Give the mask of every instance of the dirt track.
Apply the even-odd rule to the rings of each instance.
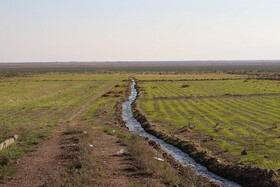
[[[56,158],[61,152],[59,141],[60,141],[60,135],[65,127],[66,126],[62,125],[49,134],[48,138],[42,142],[36,147],[37,151],[30,153],[26,154],[18,159],[16,163],[13,167],[17,173],[11,177],[7,183],[0,185],[1,186],[43,186],[50,178],[54,178],[62,172],[62,168],[61,164],[57,162]]]
[[[120,144],[117,137],[106,134],[101,130],[101,126],[108,125],[114,126],[115,124],[114,118],[109,118],[101,114],[97,117],[103,121],[94,128],[90,127],[86,124],[81,124],[78,120],[74,120],[80,115],[100,96],[113,88],[115,84],[91,99],[80,108],[78,112],[69,117],[70,124],[62,124],[56,128],[41,142],[35,146],[36,150],[35,152],[28,153],[18,158],[16,162],[12,167],[16,172],[15,174],[8,178],[4,184],[0,184],[0,186],[59,186],[64,185],[65,178],[70,178],[70,184],[75,176],[68,175],[66,170],[74,164],[74,167],[80,167],[79,164],[82,160],[89,156],[93,156],[98,166],[86,166],[88,170],[93,170],[97,168],[101,168],[101,171],[94,171],[91,183],[94,186],[130,186],[133,184],[139,184],[147,186],[164,186],[160,181],[160,180],[151,176],[139,176],[136,170],[133,169],[136,165],[133,160],[129,159],[129,156],[115,157],[114,154],[121,149],[125,149],[125,145]],[[76,129],[82,129],[81,134],[71,133],[72,132],[76,132]],[[82,132],[87,132],[87,138],[83,137],[84,133]],[[93,139],[93,147],[88,143]],[[104,107],[103,111],[107,109]]]
[[[36,146],[36,151],[24,155],[18,159],[14,167],[16,174],[11,177],[7,183],[2,186],[40,186],[44,185],[50,178],[55,179],[59,174],[63,172],[63,167],[57,159],[58,156],[62,154],[61,145],[62,138],[61,134],[67,130],[67,124],[63,124],[54,129],[50,134],[49,132],[48,138]],[[82,106],[80,108],[77,112],[68,118],[68,121],[72,121],[75,118],[82,114],[94,101],[96,99],[113,88],[115,84],[104,91],[97,95],[92,98]],[[73,124],[78,123],[76,122],[72,123]]]

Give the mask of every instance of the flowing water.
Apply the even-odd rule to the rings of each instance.
[[[211,181],[219,183],[223,186],[234,187],[240,187],[240,185],[228,180],[213,173],[207,170],[207,168],[198,163],[187,154],[172,145],[167,143],[160,139],[148,133],[143,129],[141,125],[133,116],[131,105],[136,98],[137,94],[135,87],[136,84],[134,80],[132,80],[131,90],[131,94],[128,100],[128,101],[123,104],[123,110],[122,117],[125,122],[126,122],[126,126],[132,131],[138,134],[143,137],[146,137],[152,140],[161,145],[162,149],[169,153],[172,156],[181,163],[186,166],[189,167],[199,175],[206,177]]]

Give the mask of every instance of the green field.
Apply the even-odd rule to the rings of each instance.
[[[247,80],[248,77],[244,76],[243,79],[231,80],[236,79],[236,75],[220,74],[214,76],[205,74],[197,74],[192,78],[188,75],[174,75],[174,80],[171,75],[166,76],[160,75],[144,75],[136,76],[140,92],[140,96],[137,100],[138,107],[152,125],[155,128],[170,135],[173,135],[181,139],[191,141],[197,146],[199,150],[205,150],[212,156],[216,157],[221,161],[239,164],[248,165],[277,170],[280,168],[280,81],[270,80],[261,80],[253,79]],[[209,76],[218,79],[231,79],[229,80],[204,80]],[[245,148],[247,151],[248,155],[240,155]],[[163,79],[174,81],[158,81]],[[177,81],[187,79],[193,81]],[[157,81],[152,82],[151,78]],[[196,82],[192,79],[199,79]]]
[[[250,80],[246,81],[242,80],[229,80],[225,81],[221,80],[215,81],[175,81],[171,83],[169,82],[159,82],[161,83],[153,82],[146,82],[141,84],[144,88],[143,94],[145,95],[145,99],[150,98],[148,99],[153,99],[159,97],[176,97],[197,96],[212,96],[223,95],[228,94],[226,95],[251,94],[270,94],[279,93],[280,89],[280,82],[274,81]]]
[[[203,80],[212,79],[216,80],[221,79],[238,79],[247,78],[248,76],[249,75],[230,74],[222,72],[217,72],[213,73],[209,72],[205,71],[207,72],[175,72],[163,73],[159,73],[153,72],[155,73],[148,72],[138,73],[137,75],[137,79],[140,81],[151,81],[170,80],[170,81],[177,80],[197,80],[195,79]]]
[[[31,183],[25,177],[32,177],[38,168],[42,168],[41,164],[46,164],[48,168],[53,158],[60,167],[59,174],[54,176],[52,174],[57,168],[53,165],[54,170],[45,173],[39,172],[39,180],[35,175],[34,179],[47,182],[48,186],[105,186],[112,182],[104,179],[110,172],[117,178],[127,178],[129,186],[138,186],[150,181],[160,184],[162,183],[171,185],[180,184],[185,185],[195,183],[199,184],[204,183],[191,172],[181,174],[166,161],[160,162],[152,158],[156,156],[162,157],[162,153],[157,151],[143,138],[133,135],[120,124],[121,110],[117,107],[121,107],[121,101],[125,101],[126,95],[130,82],[126,82],[131,74],[125,73],[39,73],[17,74],[13,76],[1,76],[0,81],[0,143],[16,134],[20,136],[16,142],[0,151],[0,185],[5,185],[14,180],[17,185],[25,185],[20,182]],[[120,146],[129,150],[129,155],[111,158],[113,154],[118,151]],[[112,167],[107,168],[104,159],[117,160]],[[15,180],[22,169],[26,169],[22,180]],[[27,157],[37,161],[27,161],[28,167],[25,167],[23,159]],[[39,152],[54,154],[52,158],[48,155],[42,158]],[[142,177],[130,178],[131,172]],[[113,137],[103,141],[106,133]],[[49,150],[49,141],[54,148]],[[16,168],[23,163],[23,168]],[[117,181],[116,186],[120,186]]]
[[[116,105],[119,101],[124,100],[128,85],[127,81],[130,76],[135,76],[139,92],[136,102],[141,113],[145,115],[153,128],[166,134],[192,143],[200,151],[206,151],[208,156],[215,157],[223,163],[246,165],[276,170],[280,169],[280,80],[266,80],[263,75],[259,76],[247,74],[211,73],[175,73],[123,73],[112,72],[78,73],[54,72],[52,73],[25,73],[13,75],[3,75],[0,79],[0,142],[17,134],[20,138],[7,149],[0,151],[0,180],[13,173],[8,169],[19,156],[36,149],[36,145],[40,145],[41,140],[49,136],[49,132],[59,126],[75,124],[90,127],[95,127],[99,124],[109,124],[111,129],[117,122]],[[240,154],[246,149],[247,155]]]
[[[93,120],[91,116],[87,118],[88,112],[92,112],[102,106],[108,104],[114,106],[119,98],[123,97],[126,89],[122,86],[127,84],[121,80],[127,79],[127,75],[113,74],[98,74],[82,73],[78,74],[62,73],[48,73],[44,74],[31,74],[23,77],[19,76],[0,79],[0,138],[0,142],[18,133],[20,143],[10,149],[1,151],[1,155],[8,151],[11,157],[15,157],[29,151],[34,150],[29,148],[29,145],[37,144],[40,139],[45,137],[48,131],[61,124],[70,123],[76,116],[84,120],[89,120],[88,123]],[[101,96],[111,90],[109,97],[103,97]],[[94,97],[99,98],[97,101],[91,102]],[[75,115],[80,111],[82,115]],[[82,108],[87,106],[86,111]]]

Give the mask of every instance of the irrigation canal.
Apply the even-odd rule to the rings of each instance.
[[[207,168],[198,163],[187,154],[182,151],[179,149],[148,133],[143,129],[141,125],[133,116],[131,105],[134,101],[135,100],[137,95],[137,91],[135,88],[136,83],[133,79],[132,81],[131,90],[131,94],[128,100],[128,101],[123,104],[123,110],[122,117],[130,131],[132,131],[138,134],[143,137],[146,137],[152,140],[161,145],[162,149],[166,151],[168,153],[185,166],[189,167],[199,175],[206,177],[211,181],[216,182],[226,187],[240,187],[240,185],[217,175],[207,170]]]

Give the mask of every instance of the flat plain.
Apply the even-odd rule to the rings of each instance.
[[[69,66],[63,69],[63,64],[53,64],[54,68],[48,63],[39,67],[30,65],[31,69],[24,69],[23,65],[18,69],[14,69],[11,64],[6,65],[8,70],[0,74],[0,143],[16,134],[20,137],[15,143],[0,152],[0,186],[30,185],[29,181],[34,181],[33,186],[43,185],[47,186],[88,185],[111,186],[139,185],[170,186],[181,184],[178,186],[209,186],[214,185],[208,180],[197,176],[187,168],[182,169],[174,160],[165,158],[166,154],[158,150],[157,146],[137,136],[126,129],[121,118],[121,103],[126,101],[130,91],[131,77],[135,78],[139,94],[136,100],[137,108],[149,122],[152,128],[169,136],[174,139],[190,142],[199,151],[205,153],[211,158],[216,158],[219,162],[241,166],[250,166],[277,172],[280,168],[280,76],[278,71],[238,70],[230,69],[226,71],[217,71],[216,67],[196,66],[201,70],[175,71],[168,68],[169,64],[149,66],[143,71],[138,70],[134,71],[129,67],[125,70],[117,71],[123,64],[110,69],[110,63],[101,67],[87,64]],[[112,156],[120,149],[128,149],[130,154],[120,158]],[[162,164],[151,158],[156,156],[166,159]],[[154,72],[152,68],[160,68]],[[105,70],[98,69],[106,66]],[[109,175],[111,180],[107,180]],[[260,64],[256,65],[261,68]]]
[[[155,129],[183,140],[187,140],[193,142],[199,150],[207,151],[209,155],[219,159],[219,161],[276,170],[280,170],[280,84],[279,80],[271,80],[257,79],[253,76],[235,74],[233,75],[220,73],[214,74],[208,73],[204,74],[191,73],[184,75],[136,75],[140,92],[140,95],[137,100],[138,107]],[[245,149],[245,155],[241,154]]]
[[[122,80],[122,76],[114,76],[114,80],[110,76],[98,75],[92,75],[80,74],[77,76],[73,74],[67,74],[52,73],[48,74],[23,77],[16,77],[0,80],[0,100],[1,104],[0,109],[1,116],[0,120],[1,134],[1,140],[2,140],[16,133],[21,135],[22,133],[26,135],[24,131],[28,131],[29,133],[36,132],[40,129],[49,128],[60,123],[65,123],[74,114],[80,110],[83,105],[93,97],[113,87]]]
[[[148,145],[148,141],[131,133],[125,128],[121,116],[121,104],[127,99],[130,83],[129,79],[130,73],[99,72],[92,73],[80,72],[46,72],[36,73],[3,73],[0,77],[0,143],[14,135],[20,135],[15,143],[0,151],[0,186],[134,186],[144,185],[159,186],[172,186],[178,184],[185,186],[192,184],[210,184],[210,181],[203,180],[190,172],[183,172],[170,164],[168,160],[161,162],[150,158],[163,157],[163,152],[159,151]],[[114,156],[119,150],[128,150],[129,154]]]

